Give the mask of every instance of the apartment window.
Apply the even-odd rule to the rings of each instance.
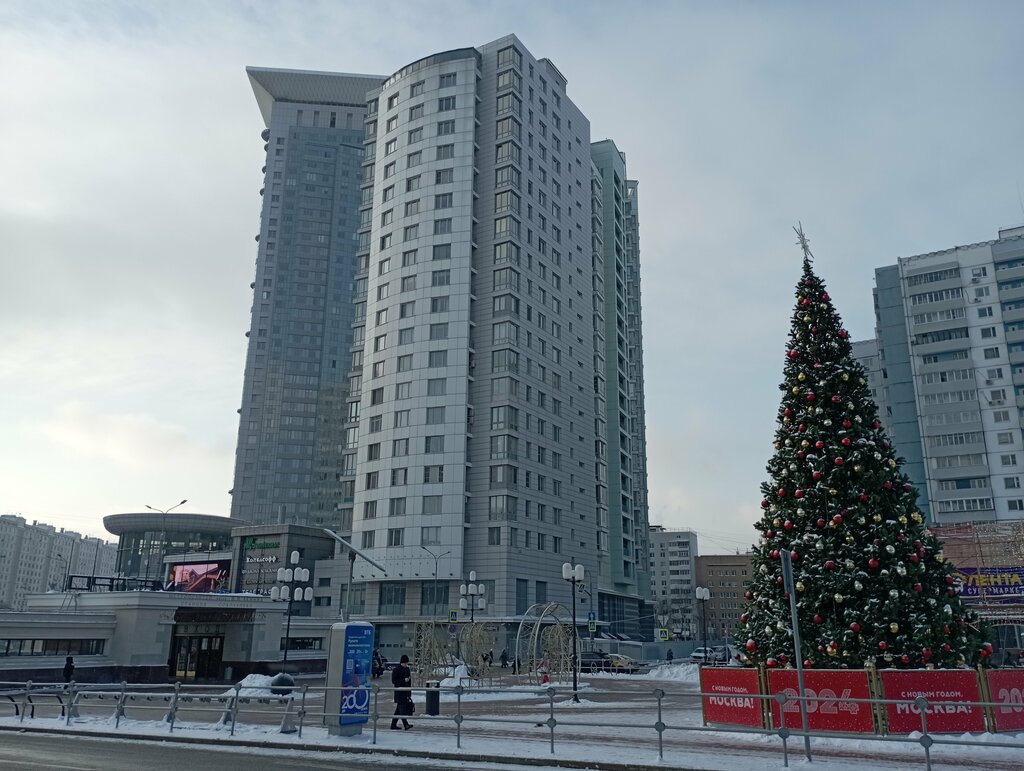
[[[994,422],[999,423],[1006,423],[1010,421],[1010,412],[1007,410],[996,410],[993,414]]]
[[[406,497],[400,497],[398,498],[391,498],[389,501],[389,516],[404,516],[406,513]]]
[[[517,510],[518,500],[515,496],[501,495],[489,496],[489,519],[494,520],[508,520],[513,521],[517,519]]]
[[[436,160],[444,160],[453,159],[455,154],[454,151],[454,144],[446,144],[444,145],[439,145],[436,150]]]
[[[1016,466],[1017,462],[1017,458],[1016,454],[1004,454],[1000,456],[1001,466],[1006,467]]]
[[[414,340],[414,328],[411,327],[399,330],[398,342],[399,346],[404,345],[412,344]]]
[[[445,120],[437,123],[437,135],[440,136],[451,135],[455,133],[455,120]]]
[[[442,209],[451,208],[453,204],[453,193],[445,193],[443,194],[435,195],[434,204],[434,209]]]
[[[388,313],[388,309],[385,308],[376,312],[375,317],[375,324],[379,326],[387,322]],[[383,367],[383,362],[378,362],[373,365],[374,371],[373,377],[377,377],[377,366]]]
[[[414,224],[403,228],[403,241],[407,242],[416,239],[418,236],[418,224]]]
[[[1020,477],[1015,476],[1013,477],[1008,477],[1004,478],[1004,489],[1021,489]]]
[[[995,327],[982,327],[981,330],[981,336],[983,339],[988,338],[996,338],[996,331]]]
[[[367,445],[367,460],[371,461],[380,459],[380,442]]]
[[[380,237],[379,244],[380,250],[384,250],[390,247],[392,242],[392,234],[388,233]]]
[[[444,435],[425,436],[424,452],[428,454],[444,453]]]
[[[429,425],[439,425],[444,423],[445,417],[445,406],[436,406],[426,408],[426,423]]]
[[[408,455],[409,451],[409,438],[402,438],[400,439],[394,439],[392,443],[392,457],[403,457]]]
[[[380,586],[379,605],[378,609],[379,615],[401,616],[405,613],[406,595],[406,590],[405,586],[399,583],[382,583]],[[391,535],[389,530],[389,543]]]
[[[390,132],[396,128],[398,124],[398,116],[393,116],[386,121],[386,132]]]
[[[387,102],[387,109],[393,109],[397,104],[399,100],[399,93],[396,93],[388,97]]]
[[[450,242],[445,244],[435,244],[432,248],[432,259],[435,260],[451,259],[451,246]]]
[[[403,467],[401,468],[394,468],[391,472],[391,486],[404,486],[408,484],[408,469]],[[406,455],[407,454],[408,440],[395,440],[405,442]]]
[[[440,169],[435,172],[435,184],[439,185],[444,184],[449,184],[453,183],[454,171],[451,167],[447,169]]]
[[[427,380],[427,396],[442,396],[446,394],[446,379],[442,378],[437,378]]]
[[[386,347],[386,337],[387,337],[386,333],[381,335],[376,336],[374,340],[374,351],[377,352],[383,351]]]
[[[452,231],[452,218],[444,218],[434,220],[434,235],[450,234]]]
[[[396,400],[403,400],[411,397],[411,382],[404,382],[400,383],[397,383],[395,389],[395,396]]]
[[[409,109],[408,118],[410,121],[417,120],[422,118],[424,113],[424,104],[419,104],[414,106]]]
[[[391,162],[385,165],[383,175],[384,179],[389,178],[395,174],[396,170],[396,162]]]
[[[402,259],[402,267],[410,267],[416,264],[417,260],[417,250],[414,249],[403,252]]]
[[[411,168],[420,164],[422,160],[422,155],[421,151],[414,151],[416,152],[409,153],[406,158],[407,164],[407,168]]]
[[[396,371],[400,373],[410,371],[412,370],[412,354],[406,354],[398,357]]]
[[[407,427],[409,424],[410,410],[399,410],[394,413],[394,428]]]
[[[382,193],[382,199],[385,203],[390,200],[394,197],[394,185],[385,188]]]
[[[993,310],[991,306],[985,306],[987,307],[977,308],[977,314],[978,318],[991,318],[993,315]]]
[[[382,430],[382,415],[375,415],[370,417],[369,422],[369,433],[376,433]]]
[[[528,609],[528,579],[520,579],[516,578],[516,595],[515,599],[516,607],[515,611],[517,615],[525,614]]]
[[[425,81],[420,81],[413,84],[410,88],[410,97],[415,97],[420,95],[424,92]]]
[[[440,296],[431,298],[431,313],[436,313],[447,312],[449,309],[449,296]]]
[[[432,271],[432,286],[436,287],[439,286],[448,286],[450,283],[450,271],[447,270]]]
[[[421,127],[409,131],[407,137],[407,144],[412,144],[421,141],[423,137],[423,128]]]
[[[1024,500],[1020,499],[1008,499],[1008,509],[1011,511],[1024,511]]]
[[[404,214],[406,217],[415,215],[419,213],[420,209],[420,202],[417,198],[416,200],[405,202]]]
[[[442,496],[438,495],[431,495],[429,496],[423,496],[422,503],[422,513],[427,515],[442,514]]]
[[[394,152],[397,148],[397,138],[394,138],[387,141],[385,145],[384,152],[385,155],[388,155]]]
[[[413,275],[402,277],[400,284],[400,289],[402,293],[416,290],[416,276]]]
[[[985,348],[983,351],[985,359],[994,359],[999,358],[1000,353],[998,352],[1000,351],[999,347],[993,347],[989,348]]]
[[[501,545],[501,527],[488,527],[488,545]]]
[[[430,465],[424,466],[423,483],[427,484],[432,483],[442,483],[444,480],[443,465]]]
[[[411,192],[419,189],[421,179],[420,175],[417,175],[407,178],[406,183],[406,192]]]
[[[1002,445],[1008,445],[1014,443],[1014,432],[1010,431],[1005,432],[998,432],[996,436],[997,436],[997,444]]]
[[[421,527],[421,545],[433,545],[440,544],[441,529],[440,526]]]
[[[381,388],[376,388],[371,391],[371,397],[370,401],[371,405],[377,405],[383,403],[384,397],[384,387],[379,387]]]
[[[363,531],[361,535],[361,548],[366,549],[373,548],[375,539],[375,531]]]
[[[442,88],[455,86],[457,81],[457,73],[445,73],[440,75],[439,82],[439,87]]]
[[[443,340],[448,338],[448,323],[435,323],[430,325],[430,340]]]
[[[434,368],[443,367],[447,366],[447,350],[441,350],[439,351],[430,351],[428,355],[428,368]]]
[[[408,318],[413,316],[415,311],[415,301],[408,301],[400,304],[399,307],[399,318]]]

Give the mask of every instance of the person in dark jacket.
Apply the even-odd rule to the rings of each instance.
[[[74,661],[72,656],[66,656],[66,662],[63,668],[62,673],[65,683],[70,683],[73,677],[75,666]]]
[[[411,690],[401,690],[411,688],[411,671],[408,665],[409,659],[408,655],[402,655],[399,663],[392,672],[392,684],[395,689],[394,694],[394,699],[396,706],[393,719],[390,728],[394,730],[399,730],[398,722],[400,716],[405,729],[407,730],[413,727],[405,717],[414,713],[414,706]]]

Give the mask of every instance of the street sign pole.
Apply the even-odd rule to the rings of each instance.
[[[810,747],[807,705],[805,698],[803,660],[801,652],[801,645],[798,619],[796,595],[792,569],[791,555],[788,550],[782,550],[781,559],[784,587],[789,597],[794,648],[794,658],[797,674],[800,713],[804,738],[805,755],[808,762],[812,760]]]

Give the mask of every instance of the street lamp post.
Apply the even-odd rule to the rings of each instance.
[[[475,610],[478,609],[482,611],[486,609],[487,602],[485,597],[484,587],[482,583],[476,584],[476,571],[470,571],[469,576],[470,584],[460,584],[460,599],[459,603],[460,609],[464,612],[469,611],[471,619],[471,623],[475,623]]]
[[[434,559],[435,563],[433,590],[433,604],[435,607],[435,611],[434,615],[437,615],[436,610],[436,606],[438,602],[437,592],[439,563],[440,559],[451,554],[450,550],[441,554],[436,554],[431,550],[425,546],[421,546],[420,548],[427,552]]]
[[[702,587],[696,587],[695,591],[696,599],[701,602],[702,614],[701,612],[702,619],[704,658],[705,663],[708,663],[707,656],[707,602],[710,598],[710,589]]]
[[[583,564],[575,565],[570,562],[562,564],[562,578],[571,583],[572,589],[571,603],[572,607],[573,640],[572,661],[573,687],[573,701],[579,704],[578,689],[578,638],[576,612],[577,596],[577,586],[583,582],[585,575],[585,570]]]
[[[282,585],[271,587],[271,600],[288,601],[284,654],[283,659],[283,665],[287,664],[290,641],[290,629],[293,601],[312,601],[313,595],[313,590],[311,586],[302,587],[299,584],[309,581],[310,573],[309,569],[297,567],[300,557],[298,550],[291,552],[289,561],[293,567],[279,568],[277,574],[277,581]]]
[[[162,515],[162,524],[160,553],[161,555],[161,564],[166,555],[167,543],[166,517],[169,512],[187,503],[187,499],[184,499],[177,504],[166,509],[159,509],[148,504],[144,507]],[[147,562],[147,567],[146,578],[148,584],[149,576],[150,560],[148,557]],[[164,586],[164,577],[160,576],[161,586]],[[152,544],[150,544],[150,557],[152,557]]]

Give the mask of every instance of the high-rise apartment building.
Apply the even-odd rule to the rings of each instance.
[[[649,525],[649,572],[651,584],[651,593],[656,621],[676,634],[688,637],[694,636],[696,625],[694,610],[696,579],[696,561],[698,554],[698,537],[696,532],[686,529],[669,529],[659,525]]]
[[[1024,443],[1022,439],[1022,409],[1024,405],[1024,227],[1002,230],[996,240],[899,259],[897,264],[875,270],[876,337],[882,388],[881,417],[900,455],[907,459],[904,469],[920,492],[919,505],[935,525],[1024,519]]]
[[[728,555],[701,555],[696,558],[697,585],[709,589],[710,599],[698,602],[695,634],[702,640],[706,631],[708,640],[731,640],[740,626],[739,619],[744,610],[746,585],[752,573],[752,556],[748,553]]]
[[[593,222],[609,216],[603,173],[592,159],[589,121],[566,94],[566,80],[549,59],[535,59],[516,37],[510,36],[477,48],[456,49],[416,60],[387,78],[249,70],[270,128],[260,259],[269,265],[270,217],[282,224],[288,200],[266,200],[278,144],[282,144],[284,186],[326,183],[320,152],[347,156],[357,165],[312,203],[298,190],[293,215],[303,226],[275,239],[277,271],[289,260],[320,260],[318,274],[302,263],[290,267],[303,293],[264,298],[258,260],[253,335],[285,333],[272,314],[290,315],[315,282],[338,284],[311,294],[324,334],[303,344],[286,334],[278,348],[304,351],[302,372],[280,372],[317,379],[273,386],[251,340],[244,399],[262,406],[262,418],[243,406],[233,514],[253,522],[330,523],[351,535],[355,545],[387,567],[387,577],[357,560],[352,610],[377,622],[383,644],[393,645],[417,618],[444,617],[458,605],[458,588],[474,570],[487,598],[486,618],[513,622],[536,602],[570,601],[570,586],[560,578],[562,562],[584,563],[588,578],[580,609],[637,629],[646,589],[646,491],[635,183],[626,181],[623,157],[613,200],[615,251]],[[336,127],[312,126],[357,99],[348,89],[363,88],[358,140]],[[608,407],[614,397],[616,482],[628,492],[610,503]],[[329,243],[310,255],[301,250],[322,230]],[[272,422],[276,413],[314,419],[299,426]],[[297,142],[296,176],[289,176],[289,142]],[[608,351],[616,356],[615,378],[605,378]],[[250,384],[264,383],[257,399]],[[252,491],[248,507],[238,497]]]

